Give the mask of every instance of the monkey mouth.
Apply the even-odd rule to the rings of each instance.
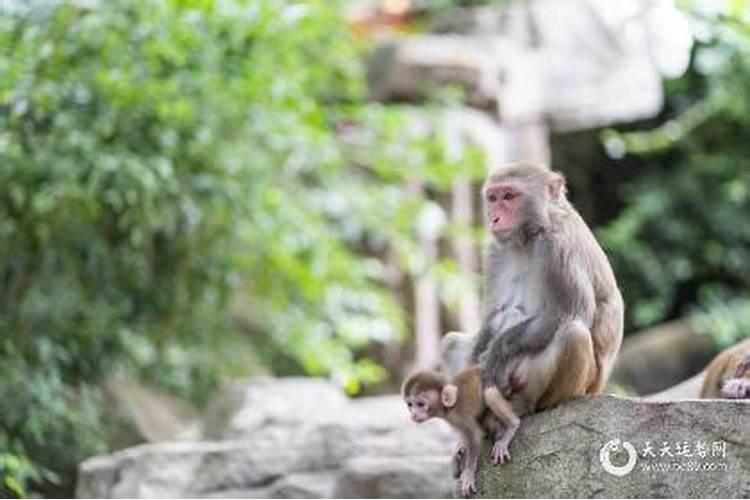
[[[412,420],[416,423],[421,423],[426,421],[427,419],[426,417],[414,416],[412,416]]]

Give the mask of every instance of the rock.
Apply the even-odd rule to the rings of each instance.
[[[421,425],[411,423],[400,396],[392,395],[348,400],[336,386],[324,381],[312,379],[265,379],[248,382],[237,382],[224,389],[207,410],[204,425],[208,436],[218,441],[171,443],[138,446],[110,455],[88,459],[79,466],[78,497],[104,497],[159,498],[164,497],[331,498],[342,481],[348,481],[342,471],[352,466],[363,475],[381,478],[388,474],[380,463],[407,463],[415,457],[427,464],[423,470],[415,466],[403,469],[397,477],[393,492],[432,492],[424,487],[425,475],[436,472],[435,462],[424,458],[448,460],[457,437],[444,422],[434,421]],[[347,482],[348,491],[357,491],[356,496],[372,496],[370,491]],[[360,482],[361,487],[366,489],[370,483]],[[366,458],[375,462],[357,462]]]
[[[578,497],[583,498],[606,497],[615,498],[734,497],[747,498],[750,494],[750,477],[746,474],[750,463],[750,401],[734,401],[722,400],[648,401],[605,396],[580,398],[562,406],[526,418],[511,447],[512,462],[498,467],[489,462],[487,449],[481,457],[478,498],[527,497]],[[674,457],[660,456],[665,445]],[[704,444],[708,453],[702,458],[698,452]],[[608,442],[613,451],[608,454],[603,448]],[[628,449],[631,445],[635,453],[631,459]],[[630,460],[634,461],[629,473],[626,468]],[[655,456],[645,452],[650,445]],[[681,450],[691,455],[677,455]],[[610,465],[610,473],[603,466]]]
[[[197,413],[189,404],[159,390],[134,381],[109,379],[103,385],[103,390],[106,400],[105,411],[112,416],[118,416],[117,421],[121,423],[120,428],[116,434],[114,444],[117,448],[144,442],[156,442],[176,440],[195,439],[201,435],[201,423]]]
[[[355,459],[348,462],[341,472],[340,478],[334,493],[334,498],[450,498],[452,486],[450,457],[423,456],[423,457],[375,458],[368,457]]]
[[[304,473],[293,473],[281,478],[267,486],[257,488],[220,490],[204,495],[208,498],[332,498],[333,492],[338,475],[338,471],[328,471],[326,472]]]
[[[335,469],[354,453],[352,438],[345,429],[330,426],[317,428],[312,433],[307,429],[298,429],[293,434],[277,428],[259,432],[252,439],[212,442],[179,442],[137,446],[111,455],[86,460],[79,467],[77,497],[124,498],[207,497],[222,492],[243,490],[243,495],[252,490],[264,487],[284,477],[287,482],[275,485],[275,489],[258,491],[261,496],[266,496],[280,488],[282,492],[295,489],[312,491],[310,480],[301,485],[288,482],[292,473]]]
[[[108,455],[90,458],[79,465],[76,498],[163,498],[187,496],[190,489],[189,484],[207,456],[216,453],[220,453],[237,446],[230,443],[177,442],[140,445]]]
[[[687,320],[677,320],[642,331],[628,337],[623,344],[613,371],[611,382],[633,390],[639,395],[651,394],[668,388],[696,374],[706,366],[718,351],[717,347],[711,336],[696,329],[694,322]],[[698,392],[693,397],[698,398]]]
[[[707,373],[704,370],[696,375],[674,386],[657,393],[646,396],[644,400],[653,400],[670,401],[686,399],[699,399],[701,391]]]
[[[406,426],[413,427],[406,411],[403,401],[400,396],[392,395],[354,399],[343,412],[335,416],[336,421],[356,430],[372,432],[386,431]]]
[[[693,398],[715,398],[719,397],[718,390],[723,384],[724,377],[721,375],[723,371],[715,371],[719,367],[726,367],[727,360],[732,358],[741,359],[746,352],[750,352],[750,338],[729,347],[717,355],[705,369],[696,375],[674,386],[655,394],[650,395],[645,399],[652,400],[671,400]],[[729,364],[729,374],[731,375],[735,365]],[[711,379],[707,380],[708,372],[714,373]]]
[[[424,485],[445,475],[448,469],[436,474],[437,462],[448,465],[454,437],[446,427],[439,425],[414,426],[410,432],[406,429],[354,440],[359,433],[333,425],[301,429],[291,436],[287,430],[277,428],[259,432],[255,438],[236,441],[166,443],[138,446],[106,456],[88,459],[80,465],[76,497],[81,498],[166,498],[170,497],[331,498],[341,481],[345,482],[347,491],[359,491],[358,497],[374,496],[374,491],[393,491],[395,496],[403,496],[412,490],[416,496],[431,496],[435,489]],[[396,474],[393,486],[379,485],[393,473],[381,464],[413,463]],[[338,471],[347,471],[350,467],[360,472],[356,483]],[[369,490],[362,477],[375,477],[378,490]],[[431,460],[420,457],[414,462],[414,454],[430,454]]]
[[[394,457],[424,455],[451,456],[454,444],[457,440],[457,435],[448,425],[441,421],[431,421],[419,425],[413,424],[383,433],[369,434],[358,440],[356,445],[358,449],[357,456],[373,456]]]
[[[300,379],[264,380],[234,385],[224,393],[223,410],[208,409],[218,441],[189,441],[141,445],[104,456],[90,458],[79,465],[78,498],[156,498],[177,497],[218,498],[449,497],[451,492],[450,457],[457,436],[443,421],[432,421],[418,426],[409,421],[398,394],[351,400],[325,381]],[[487,497],[509,496],[748,496],[750,485],[744,473],[750,463],[749,402],[709,401],[652,402],[644,400],[603,397],[578,399],[566,405],[526,418],[512,447],[513,462],[501,469],[486,463],[486,449],[480,475],[480,495]],[[726,456],[704,463],[723,470],[696,473],[644,471],[641,467],[661,463],[655,459],[639,458],[635,469],[626,477],[613,476],[604,471],[598,457],[603,444],[616,438],[632,443],[640,452],[649,441],[659,450],[662,441],[668,441],[676,452],[676,443],[726,442]],[[615,453],[613,463],[623,465],[623,457]],[[685,467],[681,459],[671,461]]]
[[[301,473],[296,473],[287,475],[272,485],[270,489],[270,498],[333,498],[334,489],[339,475],[338,471],[334,472]]]
[[[209,404],[204,421],[205,436],[209,439],[236,439],[254,436],[258,430],[271,427],[295,428],[301,426],[307,427],[309,432],[316,432],[318,427],[337,426],[352,432],[360,432],[363,436],[383,433],[405,427],[412,429],[416,427],[410,420],[400,396],[390,395],[351,399],[345,397],[339,388],[324,380],[300,378],[273,379],[265,378],[249,383],[237,382],[229,385]],[[444,436],[446,432],[438,431],[438,435]]]
[[[195,475],[188,496],[201,496],[218,490],[248,488],[268,484],[291,473],[320,471],[337,468],[355,453],[354,433],[344,428],[332,425],[313,428],[302,427],[290,432],[283,429],[274,428],[264,432],[258,432],[259,436],[248,439],[225,441],[231,447],[207,455]]]
[[[236,438],[253,434],[257,429],[271,425],[296,426],[302,421],[309,423],[318,422],[322,423],[337,421],[339,415],[348,408],[348,400],[338,387],[325,380],[299,377],[276,379],[269,377],[261,377],[250,382],[238,381],[230,384],[225,388],[209,403],[204,418],[204,436],[209,439],[219,439]]]

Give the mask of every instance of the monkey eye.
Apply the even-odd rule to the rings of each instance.
[[[519,193],[512,192],[508,191],[510,192],[506,192],[503,196],[503,200],[511,200],[519,196]]]
[[[497,196],[494,194],[489,194],[487,197],[488,201],[492,203],[496,202],[497,200]]]
[[[420,401],[416,403],[419,408],[423,408],[425,405],[426,404],[422,401]]]

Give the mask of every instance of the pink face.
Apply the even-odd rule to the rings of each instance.
[[[518,184],[510,182],[501,182],[488,185],[484,192],[485,196],[488,228],[494,235],[501,235],[515,229],[518,225],[520,217],[521,208],[525,198],[525,194]]]
[[[437,392],[433,390],[431,391],[425,391],[406,396],[405,401],[413,421],[417,423],[422,423],[435,416],[436,412],[435,409],[439,403],[439,398]]]

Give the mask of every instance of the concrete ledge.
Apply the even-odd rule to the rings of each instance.
[[[528,497],[584,497],[644,498],[703,497],[750,498],[750,401],[706,400],[652,401],[604,396],[580,398],[562,406],[526,418],[511,447],[512,463],[497,467],[489,461],[489,448],[483,453],[479,476],[478,498]],[[631,459],[627,448],[636,451]]]

